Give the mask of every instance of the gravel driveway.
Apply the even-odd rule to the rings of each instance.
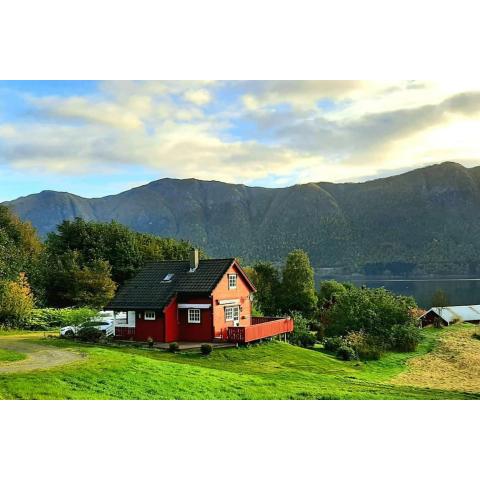
[[[23,360],[12,362],[0,362],[0,374],[7,373],[25,372],[54,367],[79,361],[84,358],[82,354],[70,350],[57,348],[52,346],[33,343],[24,340],[30,336],[18,336],[0,336],[0,348],[26,354],[27,358]]]

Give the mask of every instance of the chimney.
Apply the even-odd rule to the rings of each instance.
[[[193,249],[190,253],[190,272],[194,272],[198,268],[199,262],[199,253],[198,249]]]

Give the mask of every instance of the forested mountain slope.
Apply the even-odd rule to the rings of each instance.
[[[412,270],[460,273],[476,273],[480,260],[480,167],[468,168],[449,162],[412,171],[401,175],[360,183],[337,184],[320,182],[275,189],[244,186],[213,181],[163,179],[119,194],[95,199],[88,199],[67,193],[46,191],[7,202],[23,219],[29,219],[43,236],[65,219],[81,218],[101,221],[116,220],[139,231],[191,240],[203,248],[212,256],[237,256],[249,260],[259,259],[280,260],[293,248],[303,248],[308,252],[314,265],[318,267],[343,267],[344,271],[379,273],[387,268],[397,274]]]

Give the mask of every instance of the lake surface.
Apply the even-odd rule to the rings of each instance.
[[[365,285],[370,288],[376,288],[383,287],[397,294],[413,296],[420,307],[427,308],[431,308],[431,300],[434,293],[439,289],[443,290],[447,294],[450,305],[463,305],[480,304],[480,279],[416,279],[400,280],[383,279],[378,280],[337,278],[338,281],[347,281],[359,285]]]

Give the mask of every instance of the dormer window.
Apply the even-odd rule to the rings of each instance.
[[[174,276],[174,274],[173,273],[169,273],[163,278],[162,282],[171,282]]]
[[[237,288],[237,275],[235,274],[229,274],[228,277],[228,286],[229,290],[232,290]]]

